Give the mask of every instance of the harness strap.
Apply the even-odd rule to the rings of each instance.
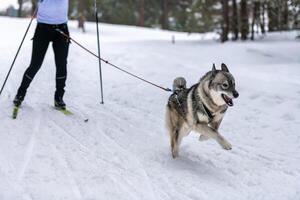
[[[211,112],[205,105],[202,101],[202,103],[203,107],[209,119],[210,122],[213,118],[214,117]]]

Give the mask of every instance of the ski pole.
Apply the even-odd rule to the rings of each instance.
[[[94,1],[95,5],[94,4],[95,8],[95,13],[96,21],[97,37],[98,53],[98,57],[101,57],[100,50],[100,46],[99,29],[99,24],[98,13],[96,0]],[[100,80],[101,96],[101,104],[104,104],[103,90],[102,73],[101,59],[98,59],[99,63],[99,70]]]
[[[30,22],[28,26],[21,42],[18,49],[16,54],[14,58],[10,68],[3,84],[0,91],[0,97],[2,93],[8,79],[14,65],[19,53],[22,46],[29,30],[35,16],[37,12],[37,9],[36,9],[33,14],[31,18]]]

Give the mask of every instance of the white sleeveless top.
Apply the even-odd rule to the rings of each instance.
[[[69,0],[40,0],[38,10],[37,17],[37,21],[41,23],[52,24],[60,24],[67,23],[68,19],[68,10]]]

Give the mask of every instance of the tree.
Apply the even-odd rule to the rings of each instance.
[[[248,12],[248,7],[247,2],[248,4],[247,0],[241,0],[240,5],[240,14],[241,18],[240,25],[241,39],[243,40],[247,40],[248,36],[249,29]]]
[[[145,4],[144,7],[145,7],[144,12],[144,26],[153,27],[161,27],[161,16],[162,10],[161,1],[157,0],[147,0],[143,3]]]
[[[23,2],[24,4],[23,0],[18,0],[19,7],[18,10],[18,17],[22,17],[22,12]]]
[[[239,32],[238,15],[238,11],[237,4],[236,0],[232,0],[232,8],[231,25],[231,29],[233,33],[233,38],[231,39],[235,40],[233,41],[238,40],[239,36]]]
[[[255,2],[254,0],[253,7],[252,16],[251,31],[251,40],[254,40],[255,26],[256,25],[257,25],[259,21],[260,5],[260,1],[256,0]]]
[[[268,24],[268,28],[270,32],[279,30],[279,23],[280,13],[278,5],[277,0],[273,1],[268,1],[267,9],[268,11],[268,19],[269,23]]]
[[[221,6],[220,0],[205,0],[207,1],[199,0],[194,0],[196,1],[191,1],[185,11],[180,11],[183,12],[187,15],[187,19],[185,23],[184,22],[185,26],[183,27],[184,31],[193,32],[205,32],[216,31],[217,28],[219,28],[221,20],[220,17],[221,17],[220,4]],[[179,24],[180,21],[177,20]]]
[[[249,35],[252,40],[256,32],[260,31],[263,35],[267,30],[271,31],[286,30],[292,28],[300,28],[300,0],[206,0],[116,0],[97,0],[99,7],[99,13],[100,21],[117,24],[135,25],[151,27],[160,27],[164,29],[189,32],[221,32],[220,37],[220,41],[224,42],[229,39],[229,33],[232,33],[232,40],[238,40],[239,36],[243,40],[247,40]],[[94,11],[93,0],[69,0],[69,16],[75,18],[80,16],[82,22],[82,15],[88,20],[95,20]],[[18,0],[19,4],[23,4],[28,0]],[[33,7],[36,6],[36,0],[31,0]],[[22,5],[19,13],[22,14]]]
[[[87,1],[85,0],[78,0],[78,9],[77,7],[78,11],[78,28],[81,28],[84,33],[85,31],[85,29],[84,24],[86,19],[85,15],[87,11]]]
[[[145,4],[144,0],[139,0],[139,18],[138,25],[140,26],[144,26],[145,22],[144,18],[145,16]]]
[[[70,18],[74,19],[74,16],[76,19],[77,12],[77,8],[78,0],[69,0],[69,9],[68,14]]]
[[[117,0],[101,0],[99,4],[100,6],[101,4],[100,8],[101,20],[109,23],[118,24],[135,25],[137,24],[136,11],[136,1],[134,0],[121,0],[123,1]]]
[[[281,23],[280,22],[281,26],[281,30],[288,30],[289,28],[289,13],[288,4],[288,0],[282,0],[281,4],[282,6],[281,5],[282,10],[282,14]]]
[[[191,14],[191,9],[193,2],[193,0],[178,0],[175,2],[176,1],[172,1],[171,8],[171,14],[172,22],[171,26],[172,25],[171,29],[173,29],[181,31],[188,31],[189,29],[189,18],[192,13]]]
[[[261,2],[260,15],[260,26],[262,34],[265,34],[266,31],[265,30],[266,23],[265,22],[266,6],[266,0],[265,0]]]
[[[169,21],[168,16],[169,18],[169,14],[170,8],[169,10],[170,3],[169,1],[171,0],[161,0],[161,17],[160,22],[162,30],[163,29],[168,29],[169,27]]]
[[[222,15],[223,19],[222,17],[221,27],[222,31],[221,36],[221,42],[224,42],[228,40],[229,24],[229,7],[228,2],[229,4],[228,0],[224,0],[220,1],[222,2]]]
[[[292,23],[292,28],[295,29],[300,29],[300,0],[291,0],[291,7]]]

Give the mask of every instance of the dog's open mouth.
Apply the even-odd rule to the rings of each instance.
[[[233,102],[231,98],[224,94],[222,94],[222,97],[227,105],[229,106],[233,106]]]

